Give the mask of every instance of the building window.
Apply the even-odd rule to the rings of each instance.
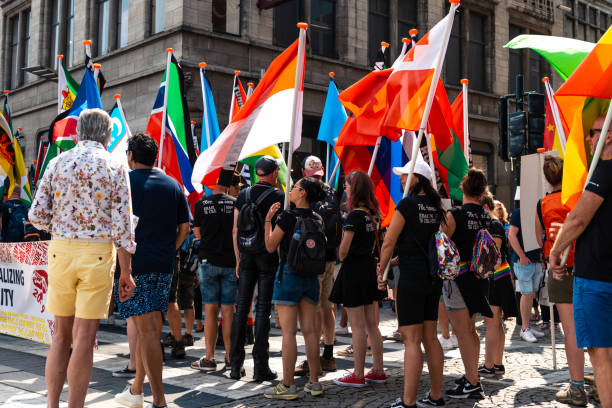
[[[212,25],[214,31],[236,35],[240,35],[240,18],[241,11],[240,4],[240,0],[212,0]]]
[[[446,83],[451,84],[458,85],[463,75],[463,48],[462,43],[463,17],[462,13],[456,13],[454,17],[453,25],[445,59],[446,71]]]
[[[589,18],[588,23],[589,21],[588,36],[588,41],[593,42],[597,42],[599,38],[598,32],[597,19],[597,9],[591,8],[589,8]]]
[[[110,0],[100,0],[98,3],[98,14],[99,18],[98,27],[98,40],[97,45],[98,55],[104,55],[108,53],[110,49],[109,40],[110,9]]]
[[[329,57],[335,57],[335,11],[336,3],[332,0],[311,0],[311,15],[310,28],[311,50],[313,54]]]
[[[19,70],[20,66],[19,61],[19,15],[13,17],[9,19],[10,35],[10,43],[9,47],[10,51],[10,88],[12,89],[16,88],[20,85],[19,80]]]
[[[600,12],[599,20],[600,32],[603,35],[608,28],[608,17],[606,13]]]
[[[470,86],[474,89],[485,91],[487,88],[487,78],[485,46],[485,27],[486,17],[475,13],[470,13],[469,60],[468,69],[470,80]]]
[[[586,5],[582,3],[578,3],[577,8],[577,28],[576,37],[581,40],[587,40],[587,35],[586,12]]]
[[[508,85],[509,93],[514,93],[516,85],[516,75],[523,74],[524,60],[524,51],[520,49],[509,49],[509,81]],[[511,40],[517,36],[522,34],[525,32],[522,28],[515,25],[510,25],[509,30],[509,39]]]
[[[389,41],[389,0],[368,0],[369,9],[368,10],[368,50],[369,62],[373,63],[380,49],[380,45],[381,41]]]
[[[64,63],[68,66],[72,66],[74,62],[74,0],[50,0],[51,10],[51,20],[49,36],[50,38],[50,47],[49,64],[55,69],[57,69],[57,54],[64,54]]]
[[[165,0],[152,0],[152,26],[151,33],[156,34],[162,32],[164,29],[165,24],[166,2]]]
[[[409,31],[414,28],[417,28],[418,10],[417,4],[417,0],[398,0],[398,33],[397,44],[401,46],[402,42],[402,38],[409,37]]]
[[[117,26],[117,48],[125,47],[128,43],[128,36],[129,14],[129,0],[119,0],[117,5],[118,9]]]
[[[27,68],[30,64],[29,58],[30,44],[30,30],[31,14],[31,10],[28,10],[23,13],[23,47],[22,66]],[[31,74],[23,72],[24,78],[24,83],[29,82]]]
[[[292,44],[298,38],[299,30],[296,25],[302,18],[302,4],[300,0],[290,0],[274,7],[274,45],[285,48]]]
[[[66,56],[65,56],[68,66],[73,66],[74,48],[74,0],[67,0],[66,5],[66,48]]]
[[[57,69],[57,64],[58,62],[57,55],[60,54],[60,22],[61,16],[60,12],[61,4],[61,0],[52,0],[52,9],[51,16],[52,14],[51,27],[51,46],[50,65],[55,69]]]

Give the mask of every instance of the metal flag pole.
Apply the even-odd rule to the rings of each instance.
[[[289,209],[289,195],[291,187],[291,174],[294,140],[296,132],[296,113],[299,97],[299,92],[302,87],[305,65],[306,31],[309,25],[303,22],[296,24],[300,31],[299,35],[298,52],[297,57],[296,72],[294,84],[294,92],[292,113],[291,122],[291,133],[288,145],[287,173],[284,208]]]
[[[207,106],[207,101],[205,87],[205,69],[207,65],[205,62],[201,62],[197,65],[199,65],[202,91],[203,101],[203,126],[205,130],[205,138],[207,144],[206,148],[210,147],[211,142],[210,137],[211,137],[210,133],[208,113]]]
[[[246,96],[247,99],[251,96],[254,90],[254,83],[252,82],[248,82],[247,85],[248,88]]]
[[[337,172],[340,165],[340,162],[339,157],[335,164],[334,169],[333,169],[328,181],[327,184],[331,186],[332,181],[334,178]]]
[[[422,139],[426,129],[428,119],[436,89],[439,79],[442,65],[452,26],[454,19],[454,15],[456,10],[459,5],[459,0],[448,0],[451,4],[450,9],[448,14],[449,18],[443,35],[443,39],[445,46],[441,47],[436,58],[436,62],[432,81],[429,90],[427,99],[416,142],[417,147],[421,145]],[[413,175],[418,152],[418,148],[413,150],[412,158],[410,163],[410,167],[407,180],[405,185],[403,197],[407,196]],[[388,274],[390,262],[384,268],[383,280],[386,280]]]
[[[556,131],[559,136],[560,145],[562,150],[563,155],[565,155],[566,142],[566,138],[563,127],[561,122],[560,115],[556,102],[554,99],[554,93],[550,84],[548,77],[543,77],[542,81],[545,85],[546,92],[551,111],[555,125]]]
[[[165,137],[166,119],[169,85],[170,67],[172,54],[174,50],[171,48],[166,48],[167,56],[167,60],[165,77],[164,94],[164,99],[162,111],[162,119],[160,133],[160,142],[158,158],[158,167],[162,169],[162,163],[164,140]]]
[[[435,165],[433,155],[433,151],[431,141],[432,136],[433,138],[433,134],[429,134],[429,137],[426,138],[428,153],[429,164],[431,168],[433,175],[432,180],[432,184],[435,190],[437,191],[437,181],[435,175]],[[421,147],[417,146],[416,146],[417,149]],[[405,190],[407,188],[408,188],[406,184]]]
[[[240,73],[241,72],[237,70],[233,72],[235,73],[234,77],[232,89],[232,95],[231,99],[229,115],[228,124],[231,123],[232,118],[233,116],[234,104],[236,97],[235,90],[236,88],[237,78]]]
[[[59,80],[60,72],[63,68],[62,65],[62,61],[64,57],[64,55],[60,54],[57,55],[58,62],[58,66],[57,70],[58,74],[58,114],[62,112],[63,99],[62,96],[61,81]]]
[[[382,136],[378,136],[376,142],[372,155],[368,170],[368,176],[371,176],[377,155],[381,144],[382,138]],[[381,41],[381,50],[384,57],[385,50],[389,47],[389,43],[383,41],[382,43]],[[382,67],[379,67],[375,62],[374,67],[374,71],[378,71],[382,70]],[[384,67],[384,63],[383,61],[383,65]]]
[[[121,118],[125,126],[126,130],[127,137],[130,138],[132,135],[125,117],[124,110],[123,110],[120,98],[121,94],[116,94],[115,93],[114,98],[117,104],[118,109],[121,116]]]
[[[469,168],[470,161],[469,158],[470,154],[469,133],[469,129],[468,122],[469,118],[468,105],[468,88],[469,80],[465,78],[460,81],[462,85],[462,93],[463,115],[463,122],[464,144],[464,151],[466,162]]]
[[[93,64],[94,70],[94,79],[95,79],[97,83],[97,81],[101,67],[101,64],[97,63],[95,63]]]

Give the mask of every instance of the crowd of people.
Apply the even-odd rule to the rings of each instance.
[[[109,116],[99,109],[83,111],[78,122],[79,144],[50,163],[38,187],[29,217],[34,226],[50,234],[48,310],[56,316],[56,332],[48,355],[45,373],[49,407],[57,407],[66,376],[69,382],[69,406],[83,406],[92,369],[93,346],[100,319],[108,317],[112,297],[120,317],[126,319],[131,362],[115,375],[135,378],[114,400],[127,407],[142,407],[144,377],[150,382],[154,407],[166,406],[162,378],[164,347],[170,347],[172,357],[184,358],[186,346],[193,345],[193,329],[204,332],[205,354],[190,367],[203,372],[218,371],[215,346],[225,347],[224,366],[234,380],[244,377],[245,343],[253,343],[254,381],[274,381],[278,376],[269,366],[269,337],[272,309],[282,333],[282,372],[277,384],[264,392],[265,398],[295,400],[305,393],[321,397],[326,389],[318,380],[323,371],[336,371],[334,352],[336,314],[340,305],[351,330],[352,345],[336,354],[353,356],[354,368],[348,375],[333,380],[336,385],[359,388],[386,382],[379,305],[392,288],[399,331],[390,337],[404,342],[404,391],[391,407],[443,406],[446,399],[482,399],[486,395],[479,378],[504,376],[505,320],[516,318],[522,341],[535,342],[544,335],[543,328],[555,328],[555,312],[537,327],[531,315],[540,293],[546,291],[558,314],[563,329],[570,384],[556,394],[557,401],[586,407],[589,396],[612,408],[612,323],[612,237],[607,226],[611,212],[612,131],[607,137],[602,159],[576,208],[571,213],[562,205],[560,191],[563,159],[547,155],[542,170],[553,191],[538,202],[535,225],[521,225],[520,208],[509,217],[505,207],[490,193],[485,172],[472,167],[462,181],[463,201],[448,209],[433,184],[434,171],[420,158],[410,175],[410,164],[393,170],[410,194],[399,202],[387,229],[380,229],[382,215],[371,178],[360,170],[345,175],[342,196],[324,182],[323,164],[317,156],[308,156],[301,164],[301,176],[291,187],[288,206],[277,180],[281,162],[267,155],[256,162],[257,182],[248,188],[234,167],[222,169],[214,189],[194,205],[192,217],[183,192],[174,180],[155,167],[159,147],[150,136],[138,132],[128,141],[129,170],[111,160],[105,149],[112,128]],[[458,346],[465,372],[452,389],[443,390],[444,350]],[[417,396],[423,368],[422,346],[426,355],[430,387],[425,396]],[[533,228],[542,249],[525,251],[523,231]],[[481,344],[475,322],[481,315],[486,329],[484,361],[480,361]],[[298,365],[297,328],[305,340],[306,359]],[[584,348],[589,352],[596,378],[584,376]],[[296,375],[309,376],[302,390],[294,381]],[[599,118],[592,127],[591,144],[597,141]],[[484,261],[484,249],[493,254],[495,266]],[[171,333],[161,338],[164,315]],[[366,355],[372,355],[372,368],[366,372]],[[585,392],[585,381],[598,384]],[[562,256],[571,247],[567,262]],[[541,307],[542,318],[550,308]]]

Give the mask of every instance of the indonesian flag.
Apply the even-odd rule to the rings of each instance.
[[[193,170],[192,182],[197,191],[202,191],[202,186],[216,184],[216,180],[211,180],[220,168],[226,165],[232,165],[274,144],[289,142],[292,132],[292,115],[295,114],[296,123],[293,148],[298,149],[301,139],[302,98],[303,92],[305,59],[298,62],[298,42],[297,40],[273,61],[251,96],[215,142],[198,157]],[[299,88],[295,90],[296,69],[300,74]],[[297,90],[297,110],[293,113],[293,101]]]

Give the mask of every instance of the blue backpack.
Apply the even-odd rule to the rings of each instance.
[[[26,223],[28,219],[27,213],[28,211],[28,207],[20,201],[14,200],[5,202],[5,211],[8,212],[8,225],[3,228],[3,242],[23,242],[24,240]]]

